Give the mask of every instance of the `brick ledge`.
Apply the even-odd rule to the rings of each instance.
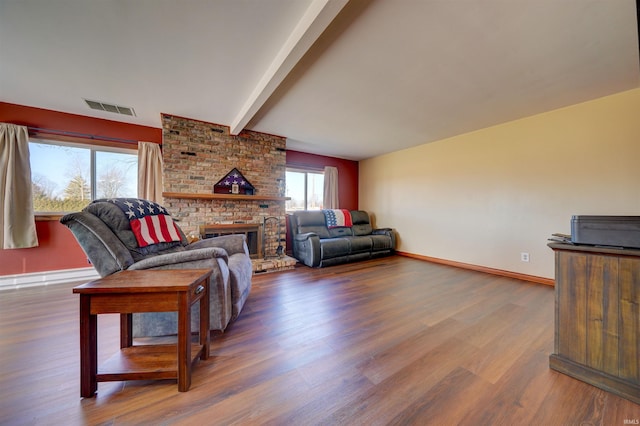
[[[284,256],[281,258],[256,259],[252,259],[253,273],[258,274],[271,272],[275,272],[294,269],[297,262],[296,259],[288,256]]]

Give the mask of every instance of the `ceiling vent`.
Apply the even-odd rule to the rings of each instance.
[[[128,107],[106,103],[103,102],[84,99],[86,103],[91,109],[105,111],[124,115],[131,116],[136,116],[134,109],[132,107]]]

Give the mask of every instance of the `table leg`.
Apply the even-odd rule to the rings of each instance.
[[[191,305],[189,301],[189,294],[186,292],[178,292],[178,342],[177,346],[178,380],[178,390],[181,392],[188,392],[191,382]]]
[[[97,315],[90,314],[91,299],[91,295],[80,295],[80,368],[81,374],[80,381],[82,397],[90,397],[94,396],[97,389]]]
[[[203,285],[205,289],[204,294],[200,300],[199,310],[200,308],[200,329],[199,333],[200,343],[203,347],[200,359],[205,360],[209,358],[210,344],[210,320],[209,311],[210,299],[209,295],[210,287],[210,280],[208,277],[202,285]]]
[[[120,316],[120,347],[121,349],[133,346],[132,329],[132,313],[121,313]]]

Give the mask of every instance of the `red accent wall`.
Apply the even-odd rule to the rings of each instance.
[[[82,133],[113,138],[162,143],[162,129],[85,116],[32,107],[0,102],[0,122],[9,123],[33,127],[62,131]]]
[[[90,266],[84,253],[69,230],[57,221],[36,221],[36,230],[39,242],[39,247],[24,249],[0,250],[0,276],[27,273],[78,268]],[[38,108],[0,102],[0,122],[64,131],[83,133],[113,138],[162,143],[162,129],[60,112]]]
[[[91,266],[88,261],[86,256],[69,230],[57,221],[48,220],[44,221],[36,221],[36,230],[40,246],[33,248],[0,250],[0,276],[36,272],[87,267]]]

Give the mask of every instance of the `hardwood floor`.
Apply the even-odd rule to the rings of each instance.
[[[99,383],[96,398],[80,399],[78,298],[71,290],[76,283],[0,292],[0,425],[154,424],[387,425],[580,425],[613,425],[636,424],[640,418],[640,406],[626,400],[549,369],[548,358],[553,349],[554,292],[552,287],[397,256],[321,269],[299,267],[291,271],[254,276],[252,292],[239,319],[223,334],[212,337],[210,358],[195,365],[190,391],[179,393],[175,380]],[[119,349],[119,317],[115,315],[98,316],[99,362]]]

